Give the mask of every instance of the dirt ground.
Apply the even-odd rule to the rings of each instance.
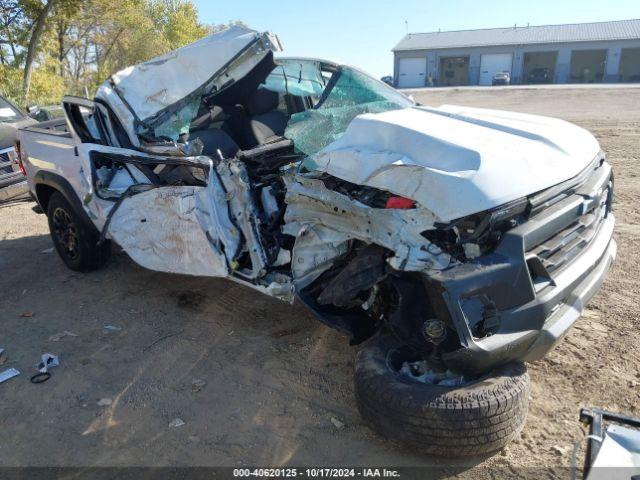
[[[142,466],[355,465],[408,466],[437,465],[439,476],[483,477],[528,467],[570,464],[572,445],[584,435],[577,418],[581,406],[596,406],[640,416],[640,326],[638,300],[640,296],[640,88],[563,89],[436,90],[413,93],[417,100],[430,105],[446,103],[500,108],[560,117],[579,124],[595,133],[615,170],[618,259],[605,284],[566,339],[543,360],[529,366],[532,383],[531,410],[522,437],[489,458],[435,460],[385,441],[367,428],[357,413],[352,386],[352,369],[355,352],[341,335],[321,325],[299,305],[290,306],[227,281],[163,274],[141,269],[119,250],[103,271],[82,275],[67,270],[52,249],[45,216],[32,212],[32,202],[0,206],[0,344],[9,354],[3,368],[17,367],[23,374],[0,385],[0,466]],[[60,363],[49,382],[33,386],[28,380],[41,353],[59,354]],[[169,427],[173,420],[182,419],[184,426]],[[345,425],[338,429],[332,417]],[[55,336],[66,331],[75,335]]]

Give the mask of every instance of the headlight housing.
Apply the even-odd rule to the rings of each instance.
[[[468,261],[492,250],[499,242],[505,232],[526,221],[529,209],[528,198],[524,197],[498,207],[455,220],[447,224],[441,225],[436,224],[436,229],[423,232],[423,236],[460,261]]]

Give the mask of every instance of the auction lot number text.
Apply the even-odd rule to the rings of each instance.
[[[303,478],[400,478],[399,472],[395,470],[383,468],[280,468],[246,468],[244,469],[233,469],[233,476],[239,478],[245,477],[270,478],[294,478],[298,477]]]

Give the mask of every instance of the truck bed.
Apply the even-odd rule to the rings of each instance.
[[[24,131],[36,132],[40,134],[45,134],[52,135],[58,137],[66,137],[71,138],[66,121],[65,117],[60,117],[30,126],[20,129]]]
[[[75,148],[75,141],[70,132],[65,117],[54,119],[20,129],[17,135],[23,157],[23,165],[27,174],[28,189],[34,197],[36,193],[35,177],[39,174],[54,174],[58,177],[66,180],[77,194],[81,191],[81,177],[77,174],[80,167]]]

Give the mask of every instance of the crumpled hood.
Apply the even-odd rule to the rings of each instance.
[[[313,157],[319,169],[344,180],[385,190],[414,200],[431,211],[442,221],[448,221],[486,210],[551,187],[575,176],[588,166],[600,150],[598,142],[588,131],[564,121],[545,117],[494,110],[445,105],[438,108],[419,107],[358,116],[351,123],[343,136]]]

